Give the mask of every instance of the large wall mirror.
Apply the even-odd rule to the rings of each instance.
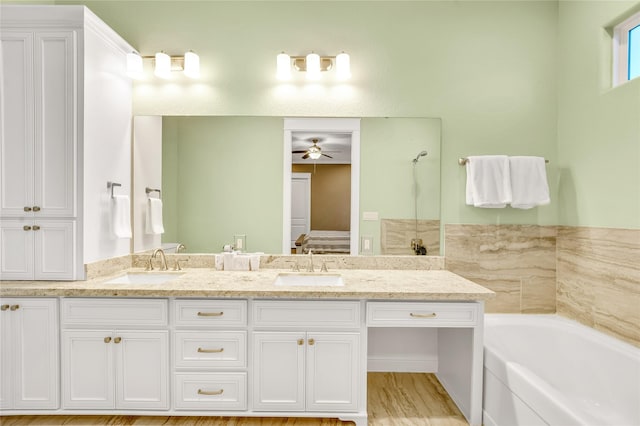
[[[354,188],[344,188],[349,182],[351,159],[345,159],[338,146],[349,138],[339,134],[318,135],[304,132],[297,133],[288,147],[293,153],[285,156],[284,129],[285,118],[260,116],[165,116],[154,118],[161,160],[151,145],[139,143],[141,125],[134,128],[134,186],[137,190],[153,184],[145,174],[150,162],[160,162],[163,209],[164,232],[160,241],[169,248],[174,243],[183,243],[189,253],[219,253],[225,245],[234,243],[234,235],[244,235],[245,251],[278,254],[288,251],[283,242],[285,231],[283,208],[284,199],[283,170],[291,170],[292,175],[305,174],[310,177],[310,227],[322,231],[344,230],[350,214],[349,197]],[[427,255],[440,255],[440,163],[441,121],[433,118],[360,118],[358,205],[356,253],[360,253],[362,237],[369,241],[371,254],[407,255],[415,253],[412,240],[421,239]],[[336,158],[332,164],[308,157],[301,159],[315,142],[323,154]],[[142,232],[134,234],[134,250],[150,249],[156,243],[140,244],[151,239]],[[144,221],[144,214],[134,212],[134,226]],[[291,243],[291,253],[297,250]],[[142,200],[136,204],[143,209]],[[289,157],[292,164],[284,164]]]

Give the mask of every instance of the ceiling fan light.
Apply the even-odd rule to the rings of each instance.
[[[320,158],[321,157],[321,153],[319,151],[317,152],[310,152],[309,155],[310,158],[316,160]]]

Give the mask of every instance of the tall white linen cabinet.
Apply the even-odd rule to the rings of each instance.
[[[84,264],[129,253],[129,240],[112,238],[109,226],[110,192],[107,188],[107,181],[122,183],[121,190],[128,194],[130,190],[132,83],[126,75],[126,55],[134,49],[85,6],[54,6],[0,5],[1,74],[0,85],[0,280],[72,280],[85,278]]]

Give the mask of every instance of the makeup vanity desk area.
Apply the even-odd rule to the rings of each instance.
[[[429,328],[434,330],[435,374],[471,425],[482,425],[483,323],[484,301],[494,296],[493,292],[453,273],[440,270],[333,270],[343,279],[344,286],[275,286],[275,280],[284,270],[268,269],[252,272],[223,272],[202,267],[176,272],[163,283],[152,283],[154,274],[132,269],[110,276],[84,281],[66,282],[0,281],[1,328],[2,326],[0,414],[99,414],[288,417],[336,417],[362,426],[367,424],[366,390],[368,365],[368,335],[373,329],[396,328],[399,333]],[[147,275],[133,284],[107,283],[124,273]],[[402,360],[403,347],[389,359]]]

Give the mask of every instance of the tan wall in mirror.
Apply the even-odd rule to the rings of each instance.
[[[351,165],[347,164],[292,164],[292,172],[300,172],[311,173],[311,230],[337,230],[346,231],[350,230]]]

